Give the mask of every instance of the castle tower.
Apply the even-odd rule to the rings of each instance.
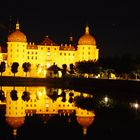
[[[79,38],[77,48],[77,61],[81,61],[86,60],[86,61],[91,60],[95,61],[98,60],[99,54],[99,49],[97,49],[96,42],[95,38],[91,35],[89,30],[89,26],[87,25],[85,28],[85,34]]]
[[[13,128],[13,136],[16,136],[17,134],[17,129],[21,126],[22,126],[25,120],[25,104],[21,97],[22,95],[22,93],[18,92],[18,100],[14,101],[11,99],[10,95],[11,94],[7,92],[6,95],[6,113],[5,115],[7,124],[12,128]]]
[[[91,111],[85,110],[87,109],[82,109],[77,107],[76,110],[76,118],[78,123],[82,126],[83,130],[83,134],[86,135],[87,133],[87,129],[94,121],[95,113]]]
[[[26,60],[26,52],[27,40],[26,35],[22,32],[20,30],[20,26],[18,21],[17,20],[16,26],[16,30],[9,35],[8,37],[7,48],[8,46],[7,52],[8,54],[7,63],[9,67],[11,66],[13,62],[18,62],[20,67],[21,65],[22,67],[22,65]]]

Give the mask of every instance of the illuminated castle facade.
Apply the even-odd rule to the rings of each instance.
[[[86,60],[86,61],[91,60],[95,61],[98,60],[99,54],[99,49],[97,48],[95,38],[90,34],[88,25],[85,29],[85,34],[79,38],[78,44],[77,47],[73,46],[72,44],[66,45],[58,45],[51,40],[48,36],[38,45],[37,45],[33,43],[28,43],[27,40],[26,36],[22,31],[21,33],[18,21],[16,25],[16,30],[8,36],[7,49],[7,58],[6,62],[8,67],[12,67],[11,66],[13,62],[18,62],[19,64],[19,72],[21,71],[20,68],[22,68],[22,64],[25,62],[30,62],[34,71],[31,73],[35,73],[39,67],[44,68],[49,67],[55,63],[57,66],[61,68],[63,64],[65,64],[69,67],[70,64],[75,64],[75,62]],[[19,75],[23,75],[23,73],[19,73],[21,74],[16,74]],[[10,76],[10,69],[8,73]]]

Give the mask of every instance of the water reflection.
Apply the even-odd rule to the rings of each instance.
[[[1,87],[0,94],[0,103],[1,107],[4,111],[5,120],[9,127],[12,128],[14,138],[18,135],[18,129],[22,126],[23,126],[25,122],[27,117],[29,117],[38,116],[43,122],[43,123],[47,125],[47,123],[50,119],[51,118],[55,116],[62,116],[62,117],[66,116],[67,120],[69,123],[72,121],[72,117],[76,116],[75,117],[76,122],[80,125],[83,130],[83,134],[86,135],[88,127],[94,122],[95,114],[94,108],[87,107],[90,101],[93,97],[94,96],[84,93],[77,92],[73,90],[69,90],[65,89],[66,90],[43,87]]]

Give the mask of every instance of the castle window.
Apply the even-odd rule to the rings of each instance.
[[[47,49],[50,50],[50,48]]]
[[[29,51],[28,54],[30,53]]]
[[[30,59],[33,59],[33,55],[32,58]]]
[[[69,55],[70,57],[70,52]]]
[[[84,47],[83,48],[84,50]]]
[[[34,52],[31,53],[34,54]]]
[[[17,51],[18,52],[19,52],[18,48]]]
[[[90,52],[87,53],[90,55]]]
[[[90,46],[88,49],[90,50]]]
[[[36,54],[37,56],[37,51]]]
[[[56,48],[53,49],[56,50]]]
[[[29,56],[27,56],[27,59],[29,59]]]
[[[37,61],[37,56],[35,58]]]
[[[84,51],[82,54],[84,55]]]
[[[59,54],[62,55],[62,53]]]
[[[12,48],[11,51],[12,53]]]
[[[66,56],[66,53],[63,54]]]

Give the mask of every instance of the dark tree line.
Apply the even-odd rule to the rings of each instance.
[[[127,56],[117,57],[111,57],[101,58],[97,61],[96,62],[92,61],[87,61],[77,62],[76,65],[76,71],[77,71],[82,74],[86,73],[91,74],[98,74],[107,72],[109,78],[110,74],[110,73],[114,73],[116,76],[117,77],[121,77],[125,79],[132,78],[138,78],[140,75],[140,57],[133,58],[129,56],[125,55]]]

